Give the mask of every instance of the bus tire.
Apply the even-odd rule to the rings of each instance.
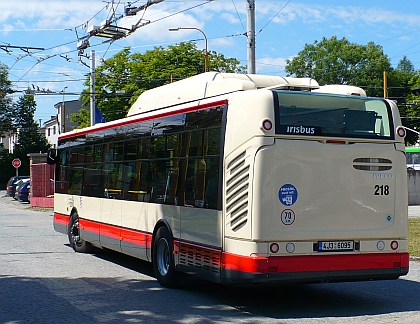
[[[79,218],[77,212],[73,212],[71,215],[68,230],[68,236],[70,245],[76,253],[77,252],[82,253],[86,253],[92,250],[92,245],[88,242],[84,241],[80,236],[79,222]]]
[[[160,285],[167,288],[174,288],[176,285],[177,274],[175,269],[173,245],[173,238],[166,226],[162,226],[157,230],[155,238],[153,245],[153,266],[155,275]]]

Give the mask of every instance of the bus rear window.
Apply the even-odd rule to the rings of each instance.
[[[301,92],[279,91],[274,91],[275,99],[277,103],[276,112],[276,133],[287,135],[322,136],[331,137],[349,137],[383,139],[393,139],[394,135],[390,109],[386,101],[378,98],[347,96],[332,94]]]

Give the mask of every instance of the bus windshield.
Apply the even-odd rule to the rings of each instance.
[[[338,137],[364,138],[379,139],[394,139],[394,135],[390,109],[386,101],[378,98],[373,98],[316,93],[281,91],[274,91],[275,102],[277,102],[276,117],[276,134],[315,136]]]

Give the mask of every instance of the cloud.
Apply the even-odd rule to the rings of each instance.
[[[93,14],[104,8],[104,4],[96,1],[66,0],[65,5],[63,1],[53,0],[45,0],[41,1],[37,0],[25,0],[24,4],[17,9],[16,3],[12,1],[1,1],[0,6],[0,23],[12,24],[14,19],[17,19],[26,21],[26,28],[60,28],[62,29],[75,27],[86,22],[92,18]]]
[[[236,16],[230,13],[223,13],[220,15],[220,19],[221,18],[228,22],[232,24],[240,23],[240,21],[237,15]]]
[[[259,58],[256,62],[256,70],[260,73],[264,71],[270,71],[270,74],[273,74],[278,73],[282,75],[284,75],[284,69],[286,65],[286,58],[279,57],[275,58],[269,57],[265,57],[263,58]]]

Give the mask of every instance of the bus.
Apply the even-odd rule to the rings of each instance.
[[[420,170],[420,147],[416,146],[408,146],[410,147],[406,147],[406,163],[407,169],[416,170]]]
[[[67,235],[71,246],[77,252],[87,252],[95,247],[111,249],[152,263],[157,281],[165,288],[179,285],[180,271],[218,283],[236,285],[354,281],[380,279],[395,279],[409,272],[409,256],[407,250],[407,205],[408,201],[404,138],[405,134],[396,104],[386,99],[366,97],[362,89],[344,86],[321,87],[314,79],[208,72],[146,91],[135,102],[125,118],[60,134],[57,149],[49,152],[48,163],[56,163],[53,225],[56,231]]]

